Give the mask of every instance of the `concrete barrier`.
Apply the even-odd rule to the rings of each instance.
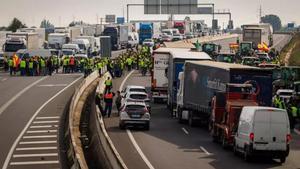
[[[94,108],[93,106],[94,112],[92,109],[90,116],[89,130],[90,132],[89,136],[90,144],[90,148],[88,153],[92,155],[91,159],[89,160],[93,161],[94,168],[113,169],[127,169],[127,167],[116,149],[107,132],[106,129],[101,113],[98,107],[94,104]],[[107,77],[111,77],[110,73],[106,73],[100,80],[98,86],[96,90],[96,93],[104,93],[105,89],[105,84],[104,84]],[[96,159],[102,159],[100,160],[96,161],[98,160]]]
[[[80,104],[79,105],[79,101],[87,87],[99,77],[99,75],[98,71],[95,71],[88,76],[87,76],[77,88],[72,98],[69,108],[69,116],[67,122],[67,126],[64,139],[66,143],[67,147],[66,146],[67,152],[68,166],[73,169],[88,169],[81,143],[80,137],[80,133],[79,128],[81,111],[79,109],[83,109],[83,105],[84,99],[82,100]],[[107,71],[105,67],[102,71],[103,73]]]

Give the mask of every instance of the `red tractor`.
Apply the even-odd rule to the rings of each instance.
[[[210,129],[213,139],[213,141],[217,142],[221,142],[223,147],[225,148],[233,144],[234,136],[238,128],[239,119],[241,111],[244,106],[257,106],[258,104],[256,98],[256,94],[253,93],[253,86],[250,84],[226,84],[226,92],[217,92],[213,98],[211,104],[212,102],[212,112],[210,125]]]

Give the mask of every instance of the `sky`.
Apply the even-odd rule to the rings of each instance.
[[[145,0],[0,0],[0,26],[7,26],[15,16],[18,18],[28,26],[39,26],[41,21],[44,19],[48,20],[56,26],[66,26],[73,20],[82,20],[87,23],[94,24],[98,22],[97,18],[104,18],[106,14],[114,14],[117,16],[126,16],[126,4],[139,3],[143,3]],[[263,15],[270,14],[274,14],[279,15],[284,25],[290,22],[294,22],[300,24],[300,0],[250,0],[252,1],[244,0],[198,0],[199,3],[215,3],[215,9],[230,9],[234,22],[234,26],[238,26],[249,23],[257,23],[259,20],[259,7],[262,6]],[[144,15],[143,7],[130,7],[129,14],[131,20],[152,19],[167,19],[168,15]],[[191,19],[204,20],[210,27],[212,17],[207,15],[190,15]],[[217,16],[220,26],[228,24],[228,16]],[[182,19],[187,15],[175,15],[175,19]]]

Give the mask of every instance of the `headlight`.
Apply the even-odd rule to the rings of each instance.
[[[149,113],[145,113],[143,117],[150,120],[150,114]]]

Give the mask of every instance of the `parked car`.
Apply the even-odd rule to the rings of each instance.
[[[151,39],[146,39],[143,41],[143,45],[150,47],[153,47],[154,45],[154,41]]]
[[[187,39],[191,39],[195,37],[193,33],[189,32],[185,33],[185,38]]]
[[[120,112],[119,128],[121,129],[125,129],[127,125],[143,125],[146,130],[149,130],[150,128],[150,114],[145,103],[143,102],[136,102],[128,101],[124,103]]]
[[[277,90],[276,94],[282,99],[286,101],[287,103],[289,101],[291,97],[295,94],[295,91],[290,89],[280,89],[278,90]]]
[[[129,85],[128,85],[125,89],[121,91],[121,95],[123,96],[127,93],[134,92],[142,92],[147,93],[146,88],[143,86]]]
[[[121,105],[124,105],[126,102],[131,101],[138,102],[140,101],[145,102],[146,105],[150,113],[151,110],[150,99],[147,93],[143,92],[129,92],[127,93],[123,96],[121,97],[123,97]]]
[[[172,41],[176,41],[183,40],[183,36],[180,34],[174,34],[172,40]]]
[[[249,161],[252,157],[259,156],[266,156],[270,158],[280,159],[280,162],[283,163],[286,161],[286,157],[289,155],[291,138],[290,129],[289,119],[286,110],[269,107],[245,106],[242,110],[239,120],[237,131],[235,135],[234,142],[234,150],[235,154],[239,153],[243,154],[245,160]]]
[[[162,36],[162,41],[165,42],[171,42],[172,40],[172,36],[170,35],[165,34],[163,35]]]

